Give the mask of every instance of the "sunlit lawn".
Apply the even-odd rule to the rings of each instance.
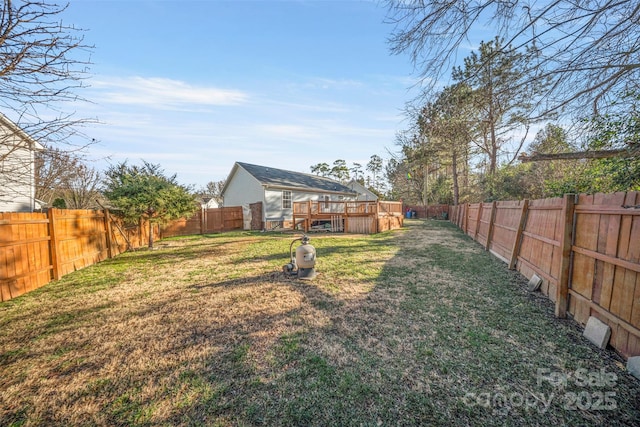
[[[626,374],[622,360],[610,351],[599,351],[589,344],[572,321],[554,319],[552,303],[540,295],[527,293],[524,279],[510,270],[447,222],[408,221],[405,229],[372,236],[311,235],[311,243],[317,248],[319,276],[311,283],[284,278],[280,269],[289,259],[290,234],[243,232],[163,240],[157,250],[132,252],[72,274],[37,291],[0,305],[0,425],[546,425],[640,425],[639,382]],[[612,385],[585,385],[574,380],[575,372],[604,372],[617,376]],[[550,379],[569,378],[563,385]]]

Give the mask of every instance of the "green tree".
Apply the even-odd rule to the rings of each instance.
[[[473,104],[474,120],[477,136],[474,141],[478,149],[486,156],[487,163],[486,173],[490,175],[495,173],[501,157],[509,155],[508,163],[513,163],[524,144],[529,127],[535,121],[529,117],[536,106],[534,100],[546,86],[544,79],[532,79],[526,72],[530,56],[507,45],[499,37],[489,42],[481,42],[478,53],[474,52],[464,59],[464,67],[456,67],[452,75],[453,79],[468,86],[471,90],[468,100]],[[510,143],[515,131],[523,131],[524,135],[517,144]]]
[[[52,205],[53,208],[62,209],[67,209],[66,203],[64,199],[62,198],[56,198],[51,205]]]
[[[536,198],[529,193],[531,189],[529,180],[530,176],[530,164],[519,163],[512,165],[506,164],[499,167],[493,175],[481,175],[482,201],[517,200],[528,198]]]
[[[629,155],[599,159],[591,159],[573,162],[581,167],[570,167],[567,161],[562,162],[566,174],[563,180],[552,183],[549,189],[554,195],[570,192],[586,193],[628,191],[640,191],[640,125],[640,111],[635,107],[623,113],[615,113],[603,115],[596,115],[587,122],[588,137],[583,148],[590,150],[625,149],[629,150]],[[639,98],[637,95],[627,94],[627,97]]]
[[[552,161],[535,162],[522,166],[527,172],[526,180],[528,189],[526,197],[533,198],[540,198],[558,196],[563,194],[558,194],[556,188],[570,176],[580,172],[584,169],[584,163],[576,160],[550,160]],[[549,123],[536,134],[535,138],[526,149],[532,154],[538,153],[553,154],[575,151],[575,148],[569,143],[567,132],[560,126]]]
[[[380,175],[383,170],[384,166],[384,162],[382,158],[375,154],[370,157],[368,164],[367,162],[366,168],[372,175],[372,181],[371,185],[376,191],[380,191],[381,186],[379,181]]]
[[[353,161],[352,166],[349,170],[353,175],[353,178],[357,181],[361,183],[364,183],[363,172],[363,168],[361,164]]]
[[[320,176],[325,177],[329,176],[331,172],[331,167],[326,163],[322,162],[317,164],[310,167],[311,172],[315,174]]]
[[[445,88],[417,111],[409,111],[411,126],[408,132],[399,136],[396,141],[402,148],[402,162],[395,162],[388,171],[389,180],[396,185],[405,185],[404,192],[414,203],[417,199],[421,204],[436,203],[459,203],[462,193],[466,195],[469,169],[470,145],[473,138],[473,106],[470,102],[470,88],[462,83]],[[401,174],[395,174],[392,169],[397,168],[404,169]]]
[[[470,146],[474,136],[473,117],[476,108],[473,102],[473,93],[468,85],[464,83],[459,83],[452,86],[445,87],[436,99],[432,114],[434,114],[432,121],[433,128],[432,133],[433,144],[439,153],[440,163],[445,171],[445,176],[450,176],[451,190],[452,194],[448,196],[455,206],[460,203],[460,177],[468,175],[469,168],[468,164],[471,151]],[[440,203],[447,203],[442,196],[444,187],[440,191]],[[440,183],[445,182],[439,175]]]
[[[153,248],[153,242],[152,223],[163,223],[191,215],[196,211],[197,206],[188,188],[178,184],[175,175],[167,177],[159,165],[143,161],[142,165],[129,165],[126,161],[109,168],[106,173],[106,181],[104,194],[108,199],[120,212],[125,221],[137,223],[141,219],[147,220],[149,225],[149,248]]]
[[[347,165],[345,160],[339,159],[334,161],[330,172],[330,176],[341,182],[345,182],[349,180],[349,169]]]

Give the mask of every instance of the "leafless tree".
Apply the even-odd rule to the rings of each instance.
[[[196,193],[201,197],[209,197],[214,199],[218,204],[218,205],[222,205],[223,200],[222,197],[222,191],[224,187],[226,180],[220,180],[218,181],[211,181],[206,184],[207,185],[203,187]]]
[[[102,177],[100,173],[75,153],[59,149],[46,149],[37,153],[36,158],[36,198],[51,207],[55,199],[63,199],[67,208],[74,209],[87,209],[97,207],[96,200],[101,197],[99,189]]]
[[[101,198],[101,194],[99,190],[102,178],[101,173],[94,168],[86,164],[80,164],[75,172],[65,184],[62,192],[62,196],[65,201],[67,208],[72,209],[89,209],[98,207],[96,200]]]
[[[36,154],[36,182],[38,183],[36,187],[36,198],[46,203],[46,205],[51,206],[56,197],[61,197],[61,191],[70,180],[81,163],[80,159],[69,152],[59,149],[52,148],[43,150]]]
[[[426,92],[436,91],[458,60],[458,49],[470,40],[474,30],[481,26],[494,29],[495,35],[505,40],[505,46],[511,45],[516,49],[531,47],[538,53],[530,65],[533,79],[548,79],[551,84],[546,94],[537,100],[540,104],[535,113],[565,112],[570,105],[573,112],[585,116],[585,106],[596,112],[608,108],[625,107],[610,101],[626,93],[638,93],[640,81],[640,3],[636,0],[553,0],[546,2],[531,0],[471,0],[449,1],[388,0],[389,20],[396,25],[389,42],[393,53],[409,53],[414,64],[421,74]],[[635,97],[626,97],[631,103]]]
[[[83,99],[78,94],[88,76],[91,48],[83,42],[83,30],[65,24],[61,19],[68,5],[60,5],[43,1],[23,1],[3,0],[0,10],[0,111],[3,115],[0,132],[0,168],[5,177],[19,189],[33,188],[30,183],[33,179],[33,158],[30,154],[35,146],[54,147],[64,147],[69,150],[77,150],[91,141],[81,132],[82,126],[95,120],[76,117],[73,103]]]

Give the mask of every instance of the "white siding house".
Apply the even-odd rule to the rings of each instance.
[[[350,181],[350,182],[346,184],[349,188],[357,194],[357,201],[378,201],[378,196],[363,185],[359,182],[354,179]]]
[[[15,124],[0,113],[0,212],[30,212],[36,208],[35,191],[35,151],[45,149]]]
[[[200,205],[202,209],[210,209],[219,208],[219,203],[213,197],[209,196],[201,196],[196,199],[196,200]]]
[[[263,205],[263,222],[282,222],[291,221],[293,216],[293,202],[313,200],[334,201],[356,200],[357,194],[348,187],[331,179],[309,174],[244,163],[236,162],[233,167],[227,179],[222,192],[224,206],[243,206],[261,201]]]

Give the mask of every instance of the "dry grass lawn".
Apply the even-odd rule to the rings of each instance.
[[[406,229],[372,236],[312,235],[311,243],[317,248],[319,277],[310,283],[291,280],[279,273],[287,261],[291,235],[244,232],[163,240],[156,251],[134,251],[70,275],[39,290],[0,305],[0,425],[221,425],[640,425],[639,382],[626,373],[622,359],[610,351],[600,351],[589,344],[572,321],[554,319],[552,304],[543,296],[527,293],[525,280],[499,262],[447,222],[407,221]]]

